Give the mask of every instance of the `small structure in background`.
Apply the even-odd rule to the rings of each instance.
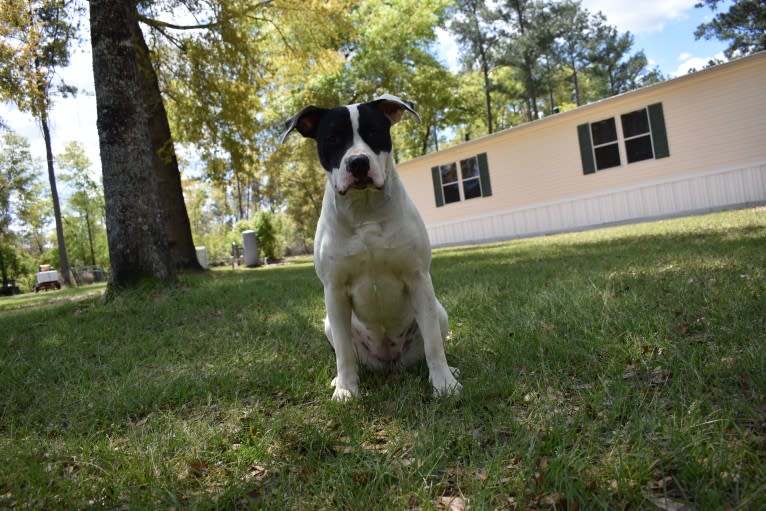
[[[73,275],[78,286],[102,282],[106,282],[108,279],[108,273],[101,266],[93,265],[85,265],[87,266],[78,265],[73,268]]]
[[[231,261],[232,269],[234,269],[242,263],[241,259],[242,257],[242,246],[236,243],[237,242],[232,242],[231,247]]]
[[[39,265],[39,271],[36,275],[35,280],[35,284],[33,288],[35,293],[39,292],[42,289],[48,290],[49,289],[60,289],[61,287],[57,271],[48,264]]]
[[[244,256],[244,264],[248,267],[254,267],[259,265],[259,256],[256,232],[252,230],[247,230],[242,233],[243,238]]]
[[[201,267],[206,270],[209,268],[209,264],[207,250],[205,246],[197,246],[195,248],[198,261]]]

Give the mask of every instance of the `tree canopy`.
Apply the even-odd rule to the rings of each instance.
[[[725,56],[730,59],[738,56],[742,56],[766,50],[766,4],[761,0],[737,0],[732,3],[728,11],[718,11],[720,0],[706,0],[698,3],[694,6],[698,8],[707,6],[716,13],[711,21],[701,24],[695,32],[695,37],[708,39],[715,38],[730,43],[724,52]]]

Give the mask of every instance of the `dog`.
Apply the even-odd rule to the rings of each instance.
[[[402,185],[395,168],[390,130],[407,111],[421,121],[411,102],[387,94],[370,102],[327,109],[309,106],[287,121],[280,143],[295,129],[305,137],[315,139],[320,162],[328,176],[315,238],[314,257],[315,270],[323,285],[326,308],[325,333],[336,355],[337,373],[331,384],[334,388],[333,399],[342,402],[359,396],[358,362],[377,370],[399,371],[425,358],[435,396],[459,394],[461,386],[456,379],[457,370],[448,365],[444,349],[444,341],[448,333],[447,313],[435,296],[430,274],[431,250],[424,222]]]

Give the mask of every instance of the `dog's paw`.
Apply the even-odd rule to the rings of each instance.
[[[434,397],[439,397],[451,395],[455,396],[459,395],[462,388],[462,386],[453,375],[460,372],[455,368],[449,368],[449,371],[444,372],[443,374],[433,375],[429,376],[434,389]]]
[[[351,400],[351,399],[359,397],[358,385],[354,384],[343,385],[339,385],[337,376],[331,382],[331,386],[335,389],[333,393],[332,399],[337,402],[346,402]]]
[[[338,387],[336,387],[332,396],[332,400],[338,402],[347,402],[355,398],[359,397],[358,389],[353,389]]]

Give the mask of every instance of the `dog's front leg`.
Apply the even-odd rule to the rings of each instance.
[[[343,289],[334,289],[330,286],[325,286],[325,300],[332,344],[336,355],[337,375],[332,383],[335,388],[333,395],[333,400],[343,402],[359,395],[358,384],[358,365],[352,341],[351,324],[352,311],[350,298]]]
[[[458,394],[461,389],[461,385],[456,379],[447,363],[443,342],[444,340],[439,323],[438,306],[429,272],[419,272],[412,278],[411,295],[417,321],[423,340],[426,361],[429,369],[429,379],[433,386],[435,396],[450,394]]]

